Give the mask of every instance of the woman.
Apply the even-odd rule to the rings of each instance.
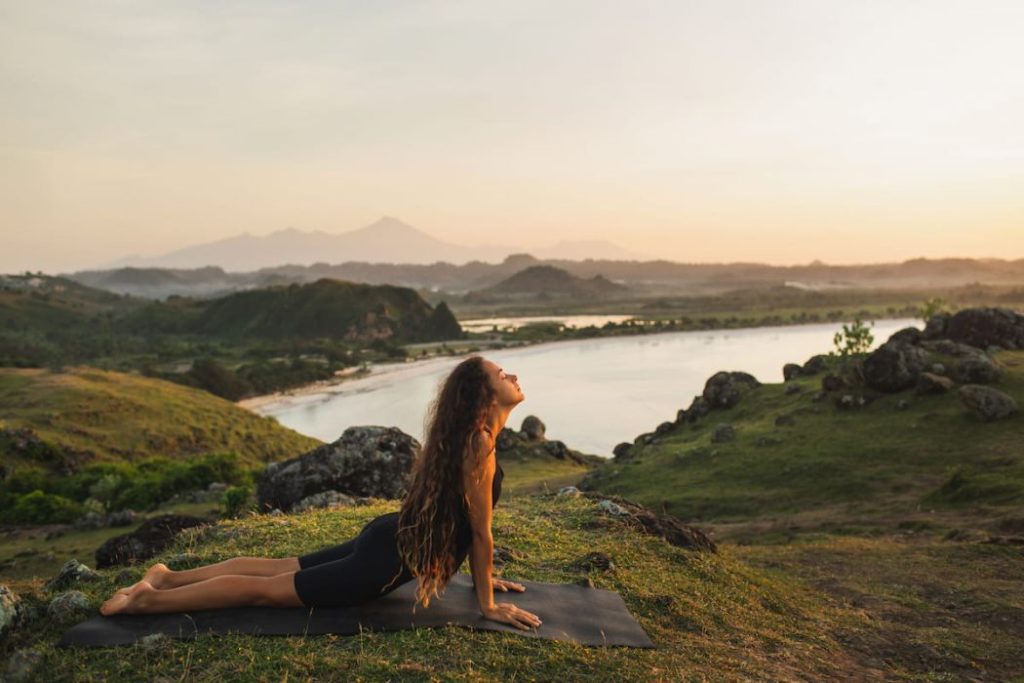
[[[356,537],[341,544],[298,557],[278,558],[239,557],[196,569],[172,572],[162,563],[153,564],[140,582],[118,591],[99,608],[102,615],[177,612],[239,606],[313,607],[355,605],[386,594],[413,578],[417,578],[416,602],[428,607],[432,595],[437,597],[468,555],[482,616],[525,629],[541,625],[539,617],[508,602],[495,603],[492,590],[524,592],[523,585],[493,577],[493,540],[491,534],[491,512],[500,495],[503,473],[496,460],[495,441],[513,408],[525,398],[514,375],[478,355],[460,361],[446,379],[430,408],[427,437],[413,464],[410,484],[400,510],[370,520]]]

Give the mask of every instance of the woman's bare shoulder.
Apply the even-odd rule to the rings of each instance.
[[[474,465],[481,464],[487,461],[488,456],[495,452],[496,443],[489,429],[485,427],[472,430],[470,437],[467,441],[466,456]]]

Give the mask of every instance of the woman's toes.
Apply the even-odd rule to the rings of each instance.
[[[130,593],[117,592],[100,607],[100,612],[105,615],[110,615],[119,613],[130,614],[143,611],[148,603],[149,596],[157,590],[150,584],[143,579],[135,585]]]
[[[99,610],[101,614],[109,616],[123,611],[130,598],[130,594],[121,592],[117,592],[100,606]]]

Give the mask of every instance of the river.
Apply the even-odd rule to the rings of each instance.
[[[811,356],[833,350],[833,337],[843,323],[829,323],[705,331],[692,331],[553,342],[487,352],[486,356],[517,376],[526,399],[512,412],[507,426],[518,429],[523,418],[533,413],[546,423],[548,439],[559,439],[579,451],[609,456],[617,442],[632,441],[639,433],[653,430],[660,422],[674,419],[678,409],[687,407],[694,396],[701,393],[706,379],[719,370],[746,371],[764,382],[782,382],[782,367],[786,362],[803,363]],[[409,363],[377,366],[371,375],[345,381],[322,393],[290,396],[251,408],[258,414],[273,416],[283,425],[327,442],[337,439],[348,425],[394,425],[422,441],[425,412],[441,380],[461,358],[445,357]],[[875,320],[873,349],[886,340],[893,331],[906,327],[924,328],[918,319]]]

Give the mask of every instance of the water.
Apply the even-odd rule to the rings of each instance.
[[[489,332],[496,326],[501,330],[514,330],[532,323],[545,322],[556,322],[568,327],[577,328],[589,326],[601,327],[608,322],[621,323],[634,317],[630,315],[612,314],[608,315],[539,316],[498,317],[474,319],[459,322],[464,330],[472,332]]]
[[[803,363],[813,355],[833,350],[833,336],[843,325],[838,323],[667,333],[558,342],[489,352],[484,355],[517,376],[526,399],[510,414],[508,426],[518,429],[524,417],[534,413],[546,423],[548,438],[561,440],[574,449],[609,457],[616,443],[633,440],[641,432],[652,431],[661,421],[674,420],[678,409],[688,407],[693,397],[701,393],[706,379],[719,370],[746,371],[764,382],[782,382],[782,367],[786,362]],[[332,393],[292,397],[254,409],[261,414],[274,416],[283,425],[327,442],[337,439],[348,425],[394,425],[422,441],[424,416],[441,380],[462,358],[448,357],[375,368],[375,374],[331,387]],[[899,328],[924,326],[917,319],[877,320],[872,330],[875,348]]]

